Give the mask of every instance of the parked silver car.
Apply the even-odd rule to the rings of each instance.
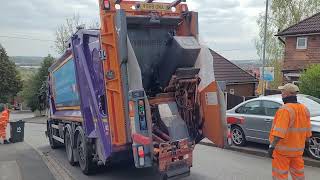
[[[266,144],[269,144],[269,134],[276,111],[283,105],[281,95],[273,95],[269,96],[263,96],[253,99],[247,101],[240,104],[232,109],[227,111],[227,117],[230,119],[237,119],[241,121],[241,123],[235,123],[231,125],[232,139],[233,143],[238,146],[244,146],[246,143],[248,141]],[[311,115],[311,119],[312,129],[313,135],[311,139],[311,143],[305,148],[307,152],[312,158],[320,160],[320,99],[311,96],[299,94],[298,97],[298,102],[303,104],[307,106],[310,111]]]

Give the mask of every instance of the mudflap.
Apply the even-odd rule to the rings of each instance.
[[[160,144],[159,151],[159,156],[158,160],[159,166],[159,171],[162,177],[160,178],[165,179],[178,179],[184,177],[186,177],[190,175],[190,169],[192,166],[192,159],[193,155],[192,155],[194,148],[194,143],[191,143],[188,139],[184,139],[184,140],[175,141],[175,142],[164,143]]]

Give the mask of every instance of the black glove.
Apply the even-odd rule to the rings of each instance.
[[[271,158],[273,158],[273,154],[275,147],[274,147],[270,145],[268,151],[268,156]]]

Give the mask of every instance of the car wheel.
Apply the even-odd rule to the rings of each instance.
[[[310,143],[307,144],[307,151],[308,155],[314,159],[319,160],[320,160],[320,134],[318,133],[314,133],[312,137],[310,139]]]
[[[232,140],[233,144],[235,144],[237,146],[244,146],[246,143],[245,135],[241,127],[237,126],[233,126],[231,132],[232,136]]]

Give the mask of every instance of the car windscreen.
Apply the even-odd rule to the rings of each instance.
[[[303,104],[306,105],[309,110],[312,117],[316,116],[320,116],[320,103],[319,103],[316,101],[308,97],[298,97],[298,102]]]

